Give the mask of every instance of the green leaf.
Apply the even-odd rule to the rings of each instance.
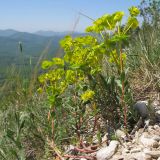
[[[108,40],[109,45],[110,44],[114,44],[118,43],[125,42],[128,40],[129,36],[124,34],[120,34],[122,35],[115,35]]]
[[[64,67],[64,60],[61,58],[56,58],[58,57],[52,59],[53,63],[53,65],[56,65],[60,67]]]
[[[127,22],[127,26],[134,29],[138,27],[139,26],[139,22],[138,22],[137,18],[133,17],[129,17]]]
[[[9,129],[7,129],[7,135],[9,138],[14,140],[14,138],[15,132],[13,130]]]
[[[45,60],[45,61],[42,62],[42,69],[46,69],[50,68],[53,64],[53,62]]]

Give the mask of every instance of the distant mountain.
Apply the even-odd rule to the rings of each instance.
[[[41,30],[34,33],[34,34],[42,36],[50,37],[53,36],[63,36],[69,34],[69,32],[61,32],[49,31],[45,31]]]
[[[47,31],[39,30],[41,31],[34,32],[34,34],[42,36],[50,37],[53,36],[63,36],[70,35],[70,34],[74,36],[83,34],[85,33],[75,32],[68,31],[60,32],[51,31]]]
[[[21,42],[23,47],[24,55],[27,56],[36,56],[40,55],[42,51],[46,48],[49,43],[50,43],[50,47],[48,49],[47,54],[54,54],[59,47],[59,42],[61,38],[62,40],[62,36],[55,36],[49,37],[41,36],[25,32],[18,32],[18,31],[10,35],[4,31],[4,33],[0,35],[0,55],[7,56],[15,56],[19,53],[18,49],[18,45],[20,41]],[[2,35],[4,36],[1,36]]]
[[[29,67],[26,68],[31,68],[31,66],[35,66],[39,60],[39,59],[43,54],[42,59],[47,59],[51,58],[55,56],[61,56],[64,52],[60,49],[59,42],[65,35],[69,34],[69,32],[63,32],[43,31],[39,31],[35,33],[21,32],[15,30],[9,29],[5,30],[0,30],[0,83],[2,82],[5,76],[4,76],[6,72],[8,67],[9,67],[13,64],[21,68],[23,68],[24,65]],[[84,35],[84,33],[77,33],[77,32],[72,34],[73,37],[80,35]],[[19,45],[21,41],[22,49],[22,54],[20,51],[20,47]]]
[[[47,59],[52,58],[52,57],[61,55],[64,51],[60,50],[59,41],[64,37],[60,35],[47,37],[25,32],[20,32],[13,30],[0,30],[0,83],[5,76],[3,76],[6,72],[7,68],[11,66],[13,64],[19,67],[22,67],[22,65],[29,66],[35,66],[39,60],[40,56],[43,55],[43,59]],[[23,52],[21,54],[20,49],[19,42],[21,42],[22,46],[22,50]]]
[[[45,50],[47,58],[48,57],[52,57],[56,55],[54,54],[59,54],[59,50],[60,46],[59,45],[59,41],[66,35],[70,33],[68,32],[64,32],[44,31],[39,31],[35,33],[21,32],[12,29],[9,29],[5,30],[0,30],[0,66],[2,63],[5,64],[7,63],[9,66],[11,63],[15,63],[15,59],[20,55],[19,46],[19,42],[21,42],[23,49],[23,53],[24,57],[39,57],[43,51],[47,48],[46,52]],[[71,35],[74,37],[78,35],[84,35],[84,33],[80,33],[76,32]]]
[[[9,29],[5,30],[0,30],[0,36],[7,37],[12,35],[18,33],[18,31],[12,29]]]
[[[70,33],[68,32],[63,32],[45,31],[39,31],[34,33],[22,32],[17,31],[12,29],[9,29],[5,30],[0,30],[0,55],[1,57],[16,56],[19,54],[18,45],[20,41],[22,43],[23,51],[25,56],[39,56],[44,49],[50,44],[47,51],[47,55],[51,55],[52,56],[56,53],[60,46],[59,45],[59,41],[66,35]],[[80,33],[76,32],[71,35],[74,37],[78,35],[84,35],[84,33]]]

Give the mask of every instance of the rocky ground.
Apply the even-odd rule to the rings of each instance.
[[[109,145],[109,146],[104,147],[99,150],[96,154],[96,156],[97,160],[108,160],[106,159],[115,160],[158,160],[156,159],[160,160],[160,126],[157,124],[153,126],[148,126],[148,128],[144,130],[145,129],[139,129],[135,134],[132,140],[128,141],[129,142],[111,141]]]
[[[152,105],[154,108],[155,113],[153,117],[147,117],[146,123],[149,123],[143,128],[138,128],[133,135],[132,134],[130,139],[126,142],[125,138],[125,134],[121,130],[117,130],[116,134],[117,132],[118,141],[111,141],[109,145],[110,146],[103,147],[99,150],[97,151],[96,155],[96,159],[99,160],[109,160],[107,159],[114,160],[160,160],[160,105],[158,101],[154,101]],[[149,122],[151,122],[152,118],[154,118],[155,123],[151,126]],[[143,104],[145,103],[147,102],[143,102]]]
[[[115,131],[116,136],[116,140],[108,141],[106,135],[102,138],[102,142],[100,146],[95,144],[99,144],[95,142],[94,146],[87,146],[84,141],[81,148],[77,148],[71,145],[68,149],[67,153],[64,157],[68,159],[69,160],[160,160],[160,101],[153,101],[152,106],[154,110],[155,111],[151,113],[153,110],[149,110],[148,107],[149,106],[146,101],[141,102],[136,102],[135,107],[138,111],[141,117],[139,121],[131,133],[127,137],[126,134],[122,131],[124,130],[119,129]],[[145,123],[142,126],[141,123]],[[64,160],[62,157],[60,159]]]

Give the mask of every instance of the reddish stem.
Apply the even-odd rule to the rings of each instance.
[[[96,114],[95,117],[93,130],[94,133],[97,125],[97,121],[98,119]]]
[[[98,150],[92,150],[85,148],[86,149],[82,149],[75,147],[74,150],[85,153],[93,153],[97,151]]]
[[[124,93],[125,95],[124,86],[124,80],[122,80],[122,93],[121,100],[121,104],[124,109],[124,125],[127,130],[127,110],[124,100]],[[121,70],[121,74],[122,74],[124,69],[123,66],[122,52],[122,48],[121,47],[120,56],[120,62]]]
[[[84,158],[90,160],[95,160],[95,157],[89,156],[79,156],[69,155],[65,155],[62,157],[71,158]]]

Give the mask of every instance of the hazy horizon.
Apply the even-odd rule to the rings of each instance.
[[[68,32],[73,32],[70,30],[59,31],[51,30],[46,30],[40,29],[42,30],[28,31],[21,31],[17,29],[11,28],[1,29],[0,27],[0,31],[4,31],[11,30],[21,32],[31,33],[42,32],[40,31],[45,32],[54,32],[61,33],[65,32],[63,33]],[[83,31],[73,31],[76,32],[83,33]]]
[[[4,30],[7,29],[12,29],[17,30],[23,32],[28,32],[32,33],[40,30],[47,31],[63,32],[64,31],[72,31],[83,32],[87,26],[93,22],[84,16],[80,15],[79,12],[80,12],[94,19],[99,17],[106,13],[112,13],[118,10],[121,10],[127,12],[128,8],[132,6],[136,6],[140,4],[141,0],[128,1],[124,0],[117,2],[117,0],[100,0],[102,1],[94,0],[77,1],[73,0],[35,0],[15,0],[13,1],[7,0],[1,2],[0,9],[0,18],[1,20],[0,29]]]

